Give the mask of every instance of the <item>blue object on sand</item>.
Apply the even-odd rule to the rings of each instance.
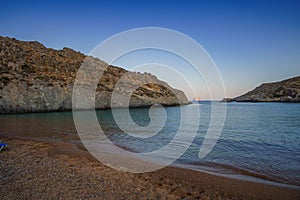
[[[5,147],[9,146],[8,145],[4,143],[0,143],[0,151],[2,151]]]

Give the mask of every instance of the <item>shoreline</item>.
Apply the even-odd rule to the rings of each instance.
[[[141,199],[145,198],[154,199],[181,199],[185,198],[190,199],[296,199],[300,197],[300,190],[291,188],[282,187],[260,183],[234,179],[178,167],[170,166],[157,171],[140,174],[134,174],[117,171],[102,164],[89,154],[77,145],[69,142],[53,141],[42,141],[29,139],[11,138],[1,136],[0,139],[9,144],[9,148],[4,151],[0,152],[1,159],[0,180],[1,185],[0,196],[7,199],[14,199],[21,196],[29,198],[49,199],[54,198],[95,198],[99,197],[107,199],[123,198],[130,199]],[[63,187],[56,187],[60,185]]]
[[[183,163],[178,163],[174,163],[170,165],[172,167],[184,169],[213,175],[218,176],[244,181],[252,182],[255,183],[259,183],[281,187],[285,188],[300,189],[300,186],[298,182],[289,182],[285,180],[281,180],[275,177],[271,177],[257,173],[248,171],[247,170],[228,165],[224,164],[212,163],[203,163],[197,162]],[[119,147],[124,149],[135,153],[140,153],[138,152],[125,146],[119,146]],[[86,150],[83,144],[82,143],[78,143],[76,144],[82,146],[83,149]],[[153,162],[151,161],[145,161],[148,162]]]
[[[174,163],[168,166],[172,167],[189,170],[202,173],[209,174],[216,176],[225,177],[230,179],[234,179],[238,180],[264,184],[276,186],[284,188],[300,189],[300,185],[298,183],[285,181],[278,179],[275,177],[269,177],[265,175],[260,175],[262,174],[252,172],[239,168],[223,164],[211,163],[202,163],[193,162],[189,163]],[[88,151],[80,139],[69,140],[67,139],[59,139],[27,137],[15,136],[0,135],[0,138],[13,139],[27,140],[32,141],[49,143],[53,144],[60,143],[69,143],[76,146],[77,149],[88,152]],[[139,161],[146,162],[154,164],[153,161],[147,160],[143,160],[142,158],[134,157],[129,157],[135,161]],[[139,153],[139,152],[125,146],[118,146],[121,148],[130,152]],[[107,151],[109,151],[109,144],[108,147]],[[160,165],[157,162],[156,165]]]
[[[199,172],[227,178],[232,179],[250,182],[276,186],[284,188],[299,189],[300,191],[300,185],[296,182],[290,182],[279,179],[275,177],[270,177],[266,175],[262,175],[258,173],[252,172],[239,168],[224,164],[212,163],[202,163],[198,162],[182,163],[176,163],[176,162],[169,165],[170,167],[177,168]],[[58,143],[65,143],[65,144],[69,143],[77,147],[75,149],[83,151],[88,153],[91,157],[95,157],[90,154],[80,139],[76,139],[70,140],[68,139],[46,138],[26,137],[16,136],[0,135],[0,139],[7,139],[9,140],[14,139],[19,140],[40,142],[49,143],[54,145]],[[160,164],[150,160],[144,160],[143,158],[131,156],[127,158],[132,160],[132,162],[143,162],[152,164],[156,165],[160,165]],[[135,153],[140,153],[135,150],[125,146],[118,146],[121,148],[128,151]],[[103,150],[109,152],[110,150],[109,143]],[[129,156],[124,154],[125,155],[116,155],[119,156]]]
[[[121,109],[138,109],[142,108],[147,109],[153,106],[156,107],[154,106],[160,105],[164,107],[177,107],[184,106],[192,104],[194,104],[190,101],[189,101],[185,103],[181,103],[161,104],[151,104],[147,105],[125,106],[117,106],[113,107],[109,106],[105,107],[85,108],[77,108],[77,109],[70,107],[72,108],[64,108],[54,109],[46,110],[48,109],[34,110],[26,110],[22,109],[13,111],[9,110],[0,110],[0,115],[8,115],[25,114],[29,114],[48,113],[53,113],[72,112],[87,112],[92,111],[92,112],[104,110]]]
[[[193,166],[185,167],[185,164],[182,165],[178,164],[176,165],[171,165],[174,167],[186,169],[209,174],[216,176],[224,177],[226,178],[249,182],[262,184],[280,187],[285,188],[298,189],[299,191],[300,187],[300,186],[293,183],[287,182],[282,182],[279,180],[273,179],[269,177],[262,175],[253,173],[239,168],[235,168],[233,167],[220,164],[220,166],[224,167],[224,169],[219,169],[209,166],[204,165],[197,169],[197,165]],[[208,169],[202,169],[201,167],[206,168]],[[223,171],[221,172],[217,171],[219,170]],[[227,170],[229,171],[227,172],[223,172]]]
[[[229,165],[219,163],[199,162],[195,161],[193,162],[183,162],[173,163],[171,166],[207,173],[213,174],[218,176],[222,176],[235,179],[244,180],[263,183],[265,184],[278,185],[281,187],[287,187],[299,189],[300,187],[299,182],[296,180],[287,178],[284,176],[279,177],[279,178],[275,176],[262,174],[258,172],[247,171],[247,170]],[[76,136],[74,138],[72,134],[73,132],[71,129],[77,130],[72,126],[65,128],[64,129],[68,130],[63,137],[56,135],[56,130],[60,130],[59,128],[51,129],[53,127],[46,127],[46,130],[49,129],[48,133],[44,128],[40,130],[34,129],[35,130],[30,129],[28,130],[24,127],[33,122],[31,121],[27,122],[26,120],[20,124],[27,130],[19,128],[22,133],[18,133],[15,128],[15,124],[12,126],[4,127],[3,131],[0,136],[8,138],[22,139],[26,139],[38,141],[49,142],[70,142],[77,145],[81,145],[83,147],[80,149],[85,149],[76,132]],[[121,144],[120,147],[126,150],[137,153],[134,149]],[[9,118],[4,118],[4,125],[5,123],[9,124]],[[64,112],[71,115],[71,112]],[[37,124],[41,125],[39,120]],[[31,114],[23,114],[26,116]],[[8,113],[7,117],[11,116]],[[24,115],[17,115],[22,117]],[[24,136],[21,134],[26,133]],[[34,115],[36,113],[30,113]],[[15,130],[12,133],[11,130]],[[56,113],[59,114],[59,112]]]

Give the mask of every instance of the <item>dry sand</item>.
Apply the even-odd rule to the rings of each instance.
[[[171,167],[167,167],[161,170],[155,172],[140,174],[134,174],[117,171],[102,164],[91,156],[88,152],[80,149],[74,144],[59,142],[45,142],[10,138],[2,138],[3,141],[9,144],[9,148],[4,151],[0,152],[0,199],[300,199],[300,190],[286,188],[226,178],[189,170]]]

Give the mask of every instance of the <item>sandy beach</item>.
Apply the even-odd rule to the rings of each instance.
[[[169,167],[151,173],[137,174],[126,173],[114,170],[104,165],[92,157],[88,152],[83,150],[76,145],[64,142],[48,142],[11,138],[1,138],[2,141],[9,144],[9,148],[4,151],[0,152],[0,198],[3,199],[300,199],[300,190],[286,188],[232,179],[184,169]]]

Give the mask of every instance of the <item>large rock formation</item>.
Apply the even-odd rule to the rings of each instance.
[[[231,99],[223,99],[224,102],[236,101],[237,102],[300,102],[300,76],[296,77],[277,82],[269,83],[265,83],[241,96]]]
[[[98,109],[110,108],[111,104],[111,96],[117,83],[121,80],[124,82],[130,83],[131,87],[123,83],[123,86],[117,88],[118,95],[130,97],[130,107],[144,107],[159,104],[169,106],[189,103],[186,97],[182,91],[171,88],[168,84],[159,80],[154,76],[148,73],[143,73],[130,72],[119,67],[109,66],[104,62],[98,59],[86,56],[69,48],[65,48],[61,50],[56,50],[48,48],[37,42],[25,42],[10,38],[0,37],[0,113],[46,112],[49,111],[63,111],[72,109],[72,94],[75,78],[82,63],[90,63],[95,66],[99,70],[103,70],[103,75],[97,83],[95,107]],[[114,102],[116,107],[127,106],[122,103]],[[133,92],[131,88],[135,88]]]

